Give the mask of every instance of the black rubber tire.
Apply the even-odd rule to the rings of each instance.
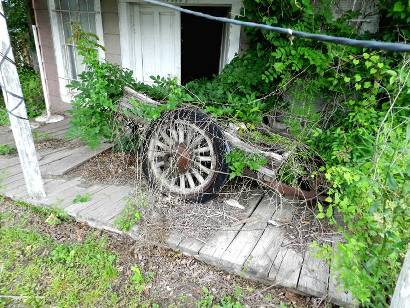
[[[228,176],[229,168],[225,160],[225,156],[228,150],[228,145],[219,126],[215,123],[211,117],[196,108],[190,107],[184,107],[172,111],[166,112],[157,120],[150,124],[147,130],[142,149],[143,153],[142,169],[150,185],[157,186],[158,188],[157,180],[151,171],[150,163],[147,157],[149,143],[153,133],[160,123],[169,123],[174,120],[180,119],[194,124],[205,132],[205,133],[211,140],[214,150],[214,156],[216,159],[216,166],[215,171],[208,185],[198,193],[192,194],[187,194],[183,195],[168,191],[160,191],[167,195],[173,195],[188,201],[203,203],[208,201],[217,196],[227,180]]]

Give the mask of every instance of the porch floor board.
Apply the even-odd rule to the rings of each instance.
[[[168,247],[230,272],[271,285],[283,286],[301,294],[325,298],[333,303],[344,306],[352,306],[354,303],[350,294],[345,292],[339,288],[326,262],[316,259],[310,250],[298,251],[287,245],[289,241],[282,226],[291,220],[293,209],[292,205],[261,192],[250,196],[244,196],[239,199],[245,207],[243,220],[223,230],[218,231],[205,242],[179,233],[171,233],[165,242]],[[40,168],[45,178],[44,180],[47,197],[42,200],[32,200],[27,196],[24,180],[18,159],[14,157],[0,158],[0,173],[4,173],[4,178],[1,182],[0,193],[16,200],[20,200],[44,206],[60,208],[79,221],[85,222],[94,227],[118,233],[122,233],[114,224],[115,219],[120,216],[135,188],[130,186],[96,184],[92,185],[85,183],[79,178],[68,179],[60,177],[69,171],[109,148],[110,144],[103,144],[99,149],[93,150],[83,147],[39,151],[38,155],[40,159]],[[62,136],[67,128],[68,119],[61,123],[55,123],[44,126],[39,131]],[[82,203],[74,203],[74,198],[79,195],[89,194],[90,199]],[[138,239],[138,224],[127,235]],[[2,144],[2,139],[6,134],[3,127],[0,131],[0,144]],[[224,202],[222,197],[213,201],[214,202]]]

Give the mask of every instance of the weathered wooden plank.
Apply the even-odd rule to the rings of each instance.
[[[106,199],[102,202],[87,210],[81,213],[81,217],[86,217],[95,221],[106,223],[110,222],[111,219],[122,212],[126,205],[128,201],[128,197],[132,189],[133,188],[121,186],[117,192],[113,193],[110,197]]]
[[[112,189],[110,194],[105,198],[82,210],[78,213],[78,217],[100,221],[103,215],[107,216],[111,216],[112,212],[118,213],[118,211],[115,211],[116,203],[129,193],[130,189],[129,187],[117,186],[111,185]],[[103,213],[107,211],[110,213]]]
[[[69,122],[70,122],[70,118],[68,117],[66,117],[61,121],[53,123],[50,123],[43,125],[36,129],[36,131],[38,131],[42,133],[49,133],[49,134],[53,133],[62,129],[68,129],[70,125]]]
[[[19,181],[20,185],[5,193],[6,196],[13,199],[14,200],[20,200],[24,199],[24,197],[28,198],[27,191],[27,189],[25,185],[24,178],[22,182],[20,182]]]
[[[13,156],[15,157],[5,158],[0,158],[0,170],[6,169],[6,168],[14,166],[19,164],[19,160],[18,156]],[[0,143],[1,145],[1,141]]]
[[[76,149],[69,149],[63,148],[65,149],[60,149],[54,152],[48,153],[43,156],[42,157],[39,161],[40,167],[44,166],[45,165],[71,155],[75,150]],[[21,170],[21,166],[17,165],[16,165],[9,168],[5,168],[4,171],[7,175],[7,177],[10,177],[17,174],[22,172]]]
[[[205,242],[199,240],[192,237],[188,237],[184,239],[179,243],[178,248],[181,252],[187,255],[194,256],[198,255],[200,249],[204,246]]]
[[[72,151],[70,155],[58,160],[54,161],[42,166],[42,174],[49,176],[60,176],[66,173],[87,161],[93,157],[112,147],[112,144],[103,144],[97,149],[93,150],[86,146],[76,148]]]
[[[66,197],[63,201],[59,202],[56,203],[56,207],[63,209],[72,205],[74,205],[74,199],[77,194],[83,195],[88,194],[90,197],[90,201],[94,198],[96,197],[94,196],[108,186],[106,185],[92,185],[94,186],[86,187],[82,187],[80,186],[76,187],[75,197],[71,198]]]
[[[271,204],[271,200],[268,198],[264,198],[258,205],[250,217],[250,221],[245,224],[223,254],[221,258],[221,262],[223,265],[231,270],[240,271],[249,256],[259,240],[267,226],[267,221],[271,218],[274,213],[276,208],[276,204]]]
[[[170,248],[174,250],[178,250],[178,247],[181,241],[183,240],[184,236],[179,232],[171,232],[166,240],[166,245]]]
[[[65,134],[68,130],[70,126],[69,123],[63,122],[64,123],[58,122],[53,124],[61,124],[57,126],[50,126],[51,124],[48,124],[37,129],[36,131],[39,138],[41,141],[41,137],[48,139],[50,138],[54,138],[59,134]]]
[[[317,297],[323,297],[327,295],[328,288],[329,274],[329,265],[326,261],[319,259],[315,257],[315,252],[313,248],[310,248],[306,251],[297,287],[297,290],[309,295],[313,295]]]
[[[13,135],[9,134],[11,135],[4,135],[0,137],[0,144],[10,146],[15,146],[15,142],[13,136]]]
[[[349,306],[356,306],[357,304],[354,300],[350,292],[346,292],[341,286],[338,282],[338,278],[339,274],[333,270],[331,266],[330,267],[330,272],[328,292],[328,297],[329,301],[335,304],[344,307]],[[333,247],[334,251],[336,251],[336,245],[338,244],[334,244]]]
[[[119,186],[109,185],[105,186],[105,187],[92,197],[90,201],[78,204],[74,204],[70,205],[65,208],[65,211],[72,216],[77,217],[79,217],[80,213],[90,208],[98,205],[98,203],[102,202],[118,190],[119,190]]]
[[[8,191],[19,186],[23,181],[24,183],[24,177],[22,173],[20,173],[17,178],[12,181],[14,182],[8,183],[10,182],[6,182],[7,178],[2,178],[0,181],[0,190],[2,190],[4,192]]]
[[[289,288],[296,289],[302,265],[303,261],[303,254],[292,249],[291,248],[287,249],[285,247],[281,247],[276,258],[274,264],[276,269],[281,258],[282,258],[279,269],[276,271],[271,270],[269,274],[269,278],[272,278],[271,273],[276,272],[276,274],[273,280],[280,286]],[[276,264],[276,259],[279,261]]]
[[[66,138],[67,132],[68,130],[66,129],[64,130],[63,130],[56,132],[52,134],[53,138],[58,139],[69,139],[67,138]]]
[[[6,186],[2,189],[1,193],[6,196],[13,199],[21,199],[21,197],[27,194],[27,189],[26,187],[24,178],[22,174],[20,174],[20,176],[18,180]],[[46,181],[45,179],[44,184],[46,184],[47,180]]]
[[[0,172],[1,172],[6,169],[11,167],[16,166],[20,164],[19,159],[17,155],[16,155],[12,157],[2,158],[0,158]],[[40,151],[37,152],[38,160],[40,161],[45,155],[55,151],[56,150],[44,150],[40,152]],[[1,141],[0,143],[1,145]]]
[[[61,188],[65,188],[72,185],[70,185],[72,181],[68,181],[64,179],[46,179],[45,182],[46,197],[39,199],[32,200],[29,196],[25,195],[16,195],[12,197],[15,199],[21,199],[23,196],[25,201],[38,205],[47,206],[52,206],[54,198],[55,195],[59,192]]]
[[[1,184],[6,187],[8,187],[15,182],[18,181],[22,178],[24,178],[22,172],[10,176],[6,173],[8,172],[5,172],[1,174],[2,178],[2,182]]]
[[[64,182],[57,186],[53,186],[48,189],[46,198],[42,201],[46,204],[48,204],[53,206],[58,203],[65,198],[73,198],[76,190],[76,187],[81,184],[81,179],[79,178],[74,178],[69,180],[65,180]],[[53,182],[59,181],[57,180],[53,180]]]
[[[397,282],[391,303],[391,308],[410,308],[410,247],[403,262],[401,271],[399,276]]]
[[[268,225],[254,249],[245,263],[243,271],[258,278],[267,278],[271,267],[278,254],[285,236],[285,232],[281,225],[286,223],[292,218],[292,209],[291,205],[286,203],[278,207],[271,219],[277,224],[276,226]]]
[[[244,223],[232,226],[224,230],[219,231],[203,246],[199,253],[199,257],[198,258],[212,264],[219,264],[220,259],[223,254],[227,248],[234,239],[242,227]],[[250,201],[251,207],[256,208],[263,196],[264,195],[254,195]]]

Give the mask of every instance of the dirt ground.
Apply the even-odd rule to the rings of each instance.
[[[105,236],[108,240],[108,249],[118,256],[117,267],[120,273],[119,278],[115,286],[121,295],[122,285],[126,283],[131,271],[131,267],[137,264],[144,273],[153,272],[153,279],[144,289],[143,296],[165,307],[169,306],[188,307],[196,306],[203,295],[203,288],[207,288],[217,300],[228,294],[242,293],[242,303],[248,307],[304,307],[315,307],[324,305],[319,299],[300,296],[284,289],[260,284],[223,272],[187,256],[153,245],[142,245],[126,236],[111,233],[104,231],[97,231],[99,236]],[[60,243],[80,243],[84,241],[87,235],[96,231],[84,224],[75,222],[70,220],[54,226],[46,223],[44,216],[34,212],[27,214],[30,209],[15,204],[9,200],[2,200],[0,204],[0,214],[12,214],[17,228],[19,220],[24,220],[27,226],[32,230],[49,236]],[[123,298],[120,294],[121,306],[127,306],[126,293]]]

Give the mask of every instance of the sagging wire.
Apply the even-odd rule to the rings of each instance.
[[[144,2],[160,6],[169,8],[173,10],[212,20],[219,22],[232,24],[240,26],[256,28],[264,30],[272,31],[277,33],[289,35],[291,37],[297,37],[320,41],[350,46],[390,51],[395,52],[410,52],[410,44],[387,42],[371,40],[361,40],[322,34],[318,34],[294,30],[289,28],[285,28],[252,22],[242,21],[224,17],[219,17],[187,9],[157,0],[143,0]]]

